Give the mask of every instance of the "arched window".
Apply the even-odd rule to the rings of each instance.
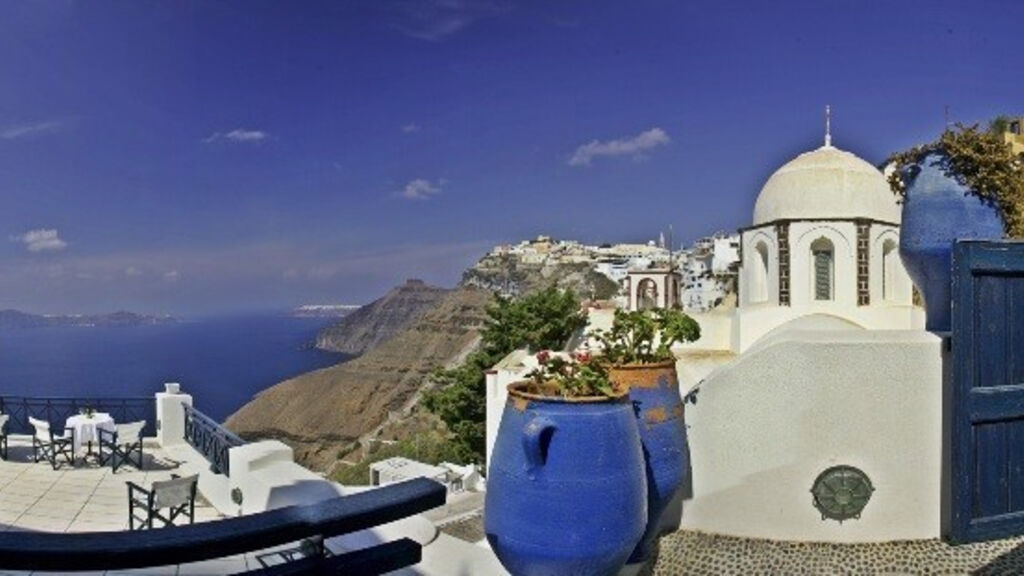
[[[820,301],[832,300],[834,296],[834,248],[832,242],[823,237],[814,241],[811,245],[811,257],[813,269],[813,299]]]
[[[768,298],[768,248],[764,241],[757,243],[754,252],[749,301],[753,303],[756,302],[765,302]]]
[[[654,280],[648,278],[640,281],[637,286],[637,310],[644,310],[650,308],[656,308],[658,305],[658,290],[657,285]]]
[[[882,288],[883,300],[896,300],[895,280],[896,276],[896,261],[898,257],[897,245],[895,241],[891,239],[887,239],[883,244],[882,269]]]

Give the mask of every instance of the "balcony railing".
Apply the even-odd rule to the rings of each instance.
[[[230,448],[245,444],[244,440],[201,412],[190,406],[184,405],[184,438],[190,445],[203,455],[210,464],[213,472],[229,476],[229,452]]]
[[[62,533],[24,532],[0,532],[0,570],[75,571],[127,570],[188,563],[232,556],[308,539],[315,540],[349,534],[398,520],[445,504],[446,490],[441,484],[425,479],[417,479],[343,497],[300,506],[286,507],[250,515],[179,527],[128,532]],[[320,555],[244,574],[381,574],[416,564],[421,558],[421,545],[409,539],[401,539],[365,549],[327,557]]]
[[[156,429],[155,405],[153,397],[91,398],[55,397],[0,396],[0,413],[10,415],[6,431],[11,434],[32,434],[33,430],[28,420],[29,416],[47,421],[62,428],[68,418],[88,409],[109,413],[115,422],[147,421],[142,436],[155,437]]]

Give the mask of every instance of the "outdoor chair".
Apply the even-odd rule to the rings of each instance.
[[[110,461],[113,473],[117,471],[118,467],[127,463],[133,464],[139,470],[143,470],[143,448],[142,431],[146,424],[145,420],[116,425],[116,429],[112,431],[104,429],[98,429],[99,437],[99,462],[101,466]]]
[[[170,480],[154,482],[149,490],[128,480],[129,510],[129,530],[151,529],[155,520],[159,520],[165,526],[172,526],[178,517],[187,517],[189,524],[193,524],[198,474],[181,478],[174,474]]]
[[[35,462],[39,462],[41,458],[46,459],[56,471],[59,466],[58,461],[60,456],[64,457],[68,463],[74,466],[74,429],[66,428],[63,435],[58,436],[53,433],[50,423],[30,416],[29,421],[34,428],[33,437],[33,456]]]
[[[9,419],[9,415],[4,414],[0,414],[0,458],[7,461],[8,455],[7,423]]]

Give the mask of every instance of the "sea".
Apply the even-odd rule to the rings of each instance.
[[[298,318],[270,313],[261,315],[202,318],[169,324],[122,327],[58,327],[0,330],[0,395],[85,398],[150,396],[164,389],[165,382],[179,382],[183,391],[192,394],[195,408],[221,422],[261,391],[290,377],[348,360],[347,356],[313,348],[317,332],[335,320],[328,318]]]

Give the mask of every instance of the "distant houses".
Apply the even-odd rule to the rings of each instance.
[[[587,245],[577,241],[557,240],[545,235],[519,243],[496,246],[485,258],[510,258],[527,265],[591,264],[594,271],[610,279],[619,286],[618,306],[636,309],[643,302],[656,302],[658,306],[680,306],[689,311],[707,311],[721,304],[727,295],[735,291],[737,267],[739,262],[739,235],[720,232],[711,236],[699,239],[691,248],[678,251],[671,250],[662,237],[658,242]]]

